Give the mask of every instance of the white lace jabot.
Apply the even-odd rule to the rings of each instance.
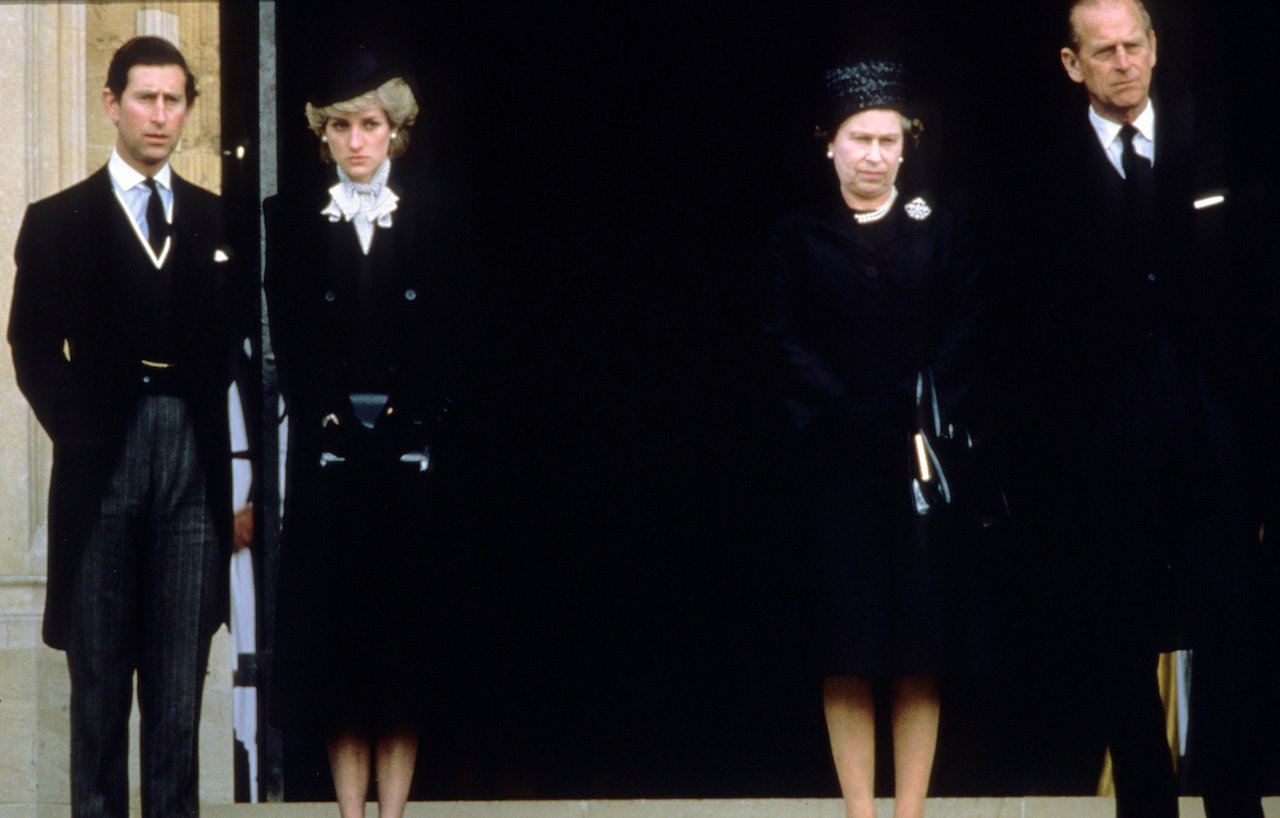
[[[386,159],[379,167],[368,184],[355,183],[341,167],[336,168],[340,182],[329,189],[331,200],[321,213],[329,218],[329,222],[348,221],[354,224],[363,253],[367,255],[370,249],[375,225],[384,228],[392,227],[392,214],[397,208],[398,197],[386,184],[390,169],[390,160]]]

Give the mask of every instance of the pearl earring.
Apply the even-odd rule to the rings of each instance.
[[[833,159],[834,157],[834,150],[829,148],[826,153],[826,157],[829,159]]]
[[[900,156],[898,160],[898,161],[900,164],[904,162],[904,157],[902,157]]]
[[[394,140],[398,137],[398,131],[392,131],[390,134],[390,138]]]
[[[319,140],[323,143],[327,143],[328,141],[327,135],[322,135]]]

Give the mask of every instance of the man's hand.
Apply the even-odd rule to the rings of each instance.
[[[243,507],[235,511],[233,521],[233,550],[237,552],[251,546],[254,536],[254,509],[252,501]]]

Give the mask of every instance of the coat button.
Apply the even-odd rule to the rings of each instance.
[[[1155,273],[1150,273],[1146,276],[1149,282],[1154,282],[1158,279]]]
[[[397,363],[392,362],[388,364],[387,369],[388,373],[392,374],[396,374],[399,368]]]
[[[405,291],[404,296],[406,300],[411,301],[415,300],[417,296],[416,290],[410,288]]]
[[[880,272],[878,268],[874,266],[869,266],[864,270],[864,274],[867,278],[872,279],[879,277]]]
[[[332,290],[324,292],[324,298],[326,302],[334,302],[336,298],[336,294]]]
[[[149,375],[143,375],[142,378],[142,382],[145,384],[149,384],[151,381],[151,376]]]

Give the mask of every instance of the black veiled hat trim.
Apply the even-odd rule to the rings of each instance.
[[[317,108],[321,108],[358,97],[376,89],[389,80],[402,75],[402,72],[391,66],[385,65],[372,50],[362,45],[337,53],[322,65],[315,84],[308,96],[308,103]]]
[[[849,117],[864,110],[882,108],[895,110],[905,115],[910,115],[909,90],[905,68],[899,63],[886,60],[875,60],[854,63],[829,70],[823,76],[823,109],[819,125],[832,130]]]

